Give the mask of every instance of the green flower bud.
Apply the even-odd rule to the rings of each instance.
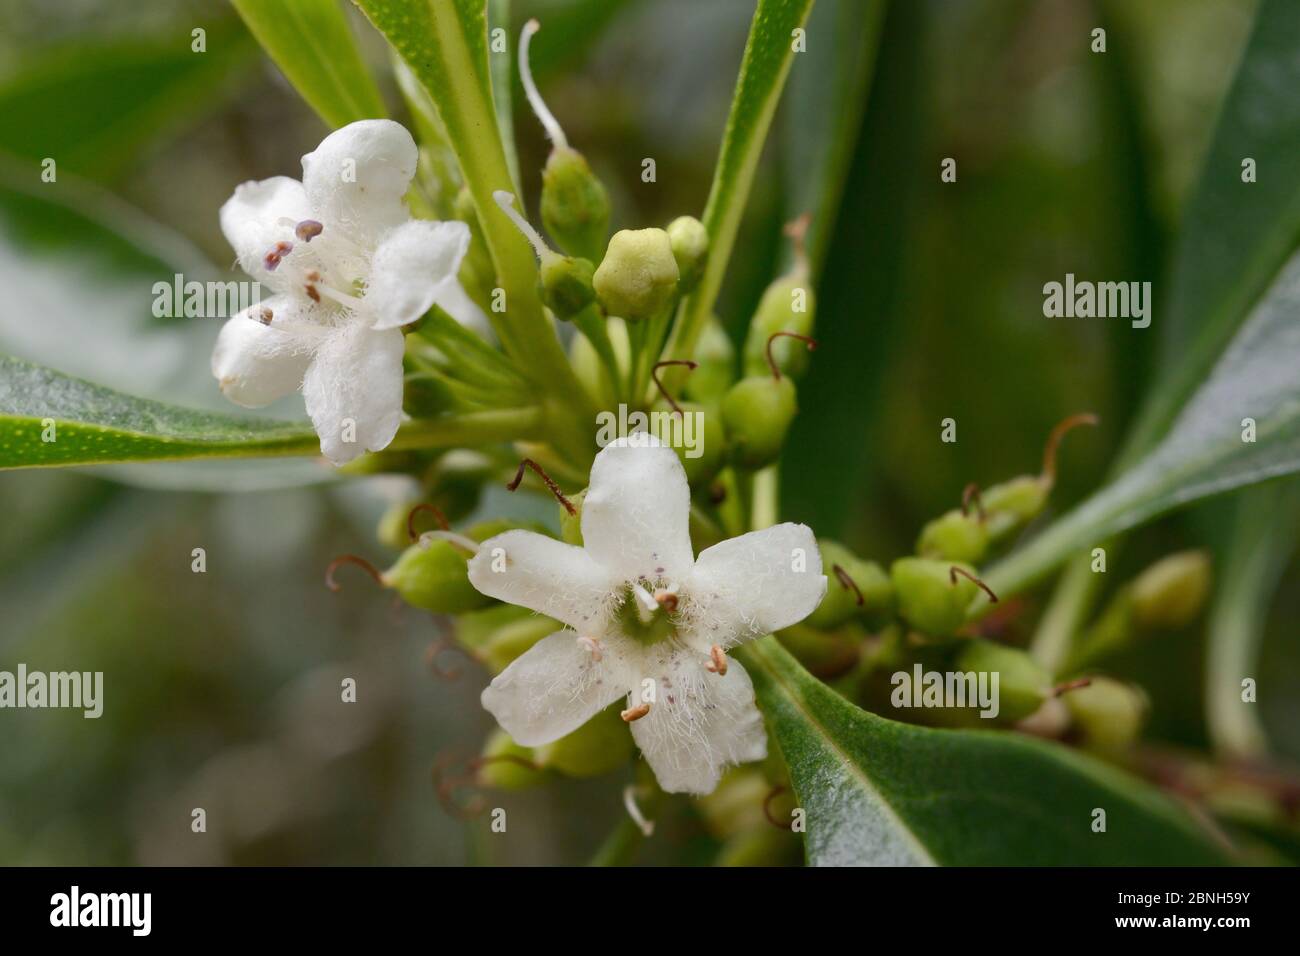
[[[383,584],[397,591],[403,600],[409,605],[441,614],[458,614],[484,607],[492,600],[478,592],[469,581],[467,575],[467,555],[448,540],[434,539],[425,544],[414,544],[406,549],[391,568],[382,575]]]
[[[1094,676],[1088,686],[1066,691],[1061,698],[1066,704],[1084,745],[1088,749],[1108,754],[1123,750],[1138,738],[1148,710],[1148,700],[1141,690],[1129,684],[1106,677]]]
[[[535,755],[540,765],[570,777],[581,778],[600,776],[616,771],[630,762],[634,752],[634,741],[619,713],[623,705],[620,703],[601,712],[571,733],[549,744],[536,748]]]
[[[920,632],[935,637],[945,637],[953,634],[964,624],[967,609],[976,596],[977,586],[965,577],[953,574],[952,567],[958,567],[973,575],[973,569],[954,562],[909,557],[896,560],[891,567],[891,575],[900,614],[908,624]]]
[[[784,440],[797,411],[796,390],[790,378],[773,379],[770,375],[745,377],[728,390],[721,403],[722,422],[731,447],[733,460],[741,469],[756,470],[775,462],[779,456]]]
[[[593,277],[595,291],[607,313],[630,321],[650,318],[664,310],[676,293],[679,274],[668,234],[662,229],[649,228],[640,230],[620,230],[611,238],[605,255]]]
[[[976,718],[978,723],[1012,724],[1026,718],[1038,710],[1051,694],[1052,688],[1050,677],[1029,654],[1020,649],[981,639],[960,642],[962,646],[954,660],[953,671],[998,674],[998,693],[999,713],[995,719]]]
[[[589,260],[549,253],[540,259],[539,284],[542,299],[558,319],[568,321],[596,300],[593,282],[594,268]]]
[[[562,629],[562,624],[514,605],[498,605],[459,616],[456,622],[456,640],[496,675],[543,638]]]
[[[706,265],[709,247],[709,238],[704,226],[698,219],[690,216],[681,216],[671,222],[667,228],[673,255],[679,270],[679,282],[682,293],[689,292],[698,284]]]
[[[533,751],[516,743],[504,730],[497,729],[489,737],[482,752],[482,761],[476,773],[476,782],[480,787],[509,791],[524,790],[544,783],[547,776],[543,769],[528,766],[537,763]]]
[[[659,401],[652,408],[649,430],[663,443],[672,447],[682,463],[690,485],[697,486],[712,479],[721,469],[725,462],[726,448],[726,436],[719,411],[694,402],[677,403],[683,418],[666,402]],[[691,430],[689,445],[686,439],[688,426]]]
[[[969,563],[976,563],[983,559],[988,547],[989,535],[985,524],[973,509],[964,515],[959,509],[953,509],[925,525],[918,539],[916,548],[918,556]]]
[[[695,353],[697,368],[684,380],[683,393],[688,399],[708,403],[718,403],[735,379],[735,349],[730,338],[715,316],[706,323]]]
[[[1132,582],[1131,593],[1134,619],[1138,626],[1147,630],[1170,630],[1186,626],[1197,616],[1204,604],[1211,586],[1211,561],[1208,553],[1201,550],[1189,550],[1167,556],[1146,569]]]
[[[544,168],[540,210],[543,225],[560,248],[571,255],[593,261],[598,259],[608,233],[610,209],[607,193],[601,182],[592,172],[584,157],[574,149],[556,144]]]
[[[859,558],[843,545],[832,540],[823,538],[818,540],[823,569],[828,579],[827,593],[821,604],[805,621],[807,625],[820,630],[833,629],[855,617],[863,617],[871,624],[882,624],[892,612],[894,598],[892,581],[879,564]],[[841,569],[852,585],[843,581],[836,568]]]

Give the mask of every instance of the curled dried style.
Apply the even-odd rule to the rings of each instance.
[[[523,458],[520,463],[514,479],[505,486],[510,491],[515,491],[521,483],[526,469],[530,469],[539,476],[548,489],[566,510],[570,516],[577,516],[577,511],[573,504],[563,493],[556,482],[549,476],[543,468],[530,458]]]

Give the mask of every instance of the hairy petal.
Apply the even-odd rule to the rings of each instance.
[[[290,297],[274,296],[238,313],[224,324],[217,338],[210,366],[224,395],[233,402],[246,407],[261,407],[300,388],[320,338],[313,327],[301,324],[299,304]],[[254,317],[269,309],[273,317],[271,326]]]
[[[398,123],[383,118],[353,122],[327,136],[316,150],[303,156],[303,183],[310,206],[327,229],[340,228],[354,241],[367,248],[375,247],[384,233],[410,219],[402,200],[416,172],[418,157],[417,147],[409,132]]]
[[[478,553],[469,563],[469,580],[481,593],[506,602],[529,608],[566,624],[588,637],[601,637],[605,631],[613,597],[611,577],[585,550],[531,531],[516,529],[494,536],[481,543]]]
[[[321,453],[335,464],[344,464],[365,452],[381,450],[391,442],[400,424],[402,412],[404,338],[400,330],[375,331],[354,320],[329,331],[306,374],[303,387],[307,410],[321,441]]]
[[[365,300],[374,329],[397,328],[417,320],[452,287],[460,289],[457,273],[470,243],[470,230],[465,223],[412,220],[387,233],[374,255]]]
[[[276,291],[282,291],[286,283],[282,274],[267,269],[264,258],[278,241],[294,242],[294,224],[311,216],[310,207],[302,183],[289,177],[279,176],[259,181],[249,181],[237,186],[233,195],[221,208],[219,216],[222,231],[236,254],[241,268],[249,275]]]

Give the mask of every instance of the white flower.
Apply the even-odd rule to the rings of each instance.
[[[537,611],[569,626],[542,640],[497,676],[482,694],[483,704],[518,743],[534,747],[560,738],[624,695],[629,699],[623,716],[665,791],[704,794],[713,790],[726,766],[765,758],[767,740],[748,674],[724,652],[748,640],[790,626],[811,613],[823,598],[827,585],[815,539],[806,526],[787,523],[719,543],[694,558],[688,528],[691,493],[676,453],[642,432],[611,443],[596,456],[582,510],[583,548],[520,529],[485,540],[468,568],[471,582],[484,594]]]
[[[471,237],[465,223],[412,220],[403,200],[417,168],[417,146],[405,128],[390,120],[364,120],[335,131],[302,160],[303,181],[282,177],[241,184],[220,211],[221,227],[245,271],[275,294],[230,319],[219,334],[211,366],[225,396],[242,406],[259,407],[301,388],[324,455],[338,465],[388,445],[401,422],[403,336],[400,327],[419,319],[435,302],[463,324],[483,327],[487,320],[461,287],[456,276]]]

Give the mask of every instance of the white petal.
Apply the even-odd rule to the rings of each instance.
[[[524,746],[537,746],[549,743],[571,732],[626,693],[629,683],[626,662],[617,657],[614,649],[606,648],[598,662],[572,631],[563,630],[544,638],[509,665],[482,693],[482,703],[516,742]]]
[[[804,525],[785,523],[721,542],[702,552],[684,589],[690,593],[690,640],[694,646],[706,648],[714,643],[726,648],[795,624],[814,611],[826,593],[827,581],[822,572],[820,553],[811,529]]]
[[[627,580],[645,579],[679,581],[689,572],[693,561],[689,532],[690,493],[685,472],[675,452],[647,433],[641,432],[611,442],[595,457],[582,510],[582,529],[585,548],[597,559]]]
[[[212,354],[211,368],[224,395],[233,402],[248,407],[260,407],[299,389],[319,340],[295,322],[302,322],[297,303],[289,297],[274,296],[240,312],[226,321],[219,334]],[[252,316],[268,308],[274,318],[269,326]]]
[[[731,660],[724,676],[704,670],[704,658],[685,648],[670,649],[665,643],[649,650],[646,656],[647,671],[642,676],[656,680],[655,700],[647,715],[631,723],[634,738],[664,791],[706,794],[714,790],[726,766],[763,759],[766,755],[766,736],[762,718],[755,705],[752,682],[738,661]],[[637,690],[629,700],[637,702]],[[656,657],[658,647],[664,650]]]
[[[310,205],[327,230],[341,228],[356,242],[367,248],[376,246],[382,234],[407,221],[410,216],[402,201],[417,168],[418,150],[409,132],[399,124],[390,120],[373,119],[355,122],[330,134],[315,151],[303,157],[303,182]]]
[[[503,601],[528,608],[567,624],[585,636],[600,637],[604,632],[614,598],[611,576],[583,549],[527,530],[512,530],[490,538],[481,544],[478,553],[469,563],[469,580],[480,592]]]
[[[460,324],[479,334],[489,341],[495,341],[495,336],[488,318],[481,308],[469,296],[455,277],[441,286],[434,302]]]
[[[278,291],[282,287],[276,272],[265,269],[264,258],[278,240],[294,241],[294,227],[296,223],[312,217],[303,184],[288,177],[281,176],[259,181],[250,181],[237,186],[233,195],[221,208],[219,217],[222,231],[236,254],[241,267],[246,273]]]
[[[365,299],[367,309],[374,318],[372,327],[378,329],[396,328],[416,321],[438,300],[440,292],[450,283],[459,288],[457,273],[470,243],[470,230],[464,223],[412,220],[397,227],[386,235],[374,254]]]
[[[400,423],[403,385],[402,361],[405,339],[399,330],[374,331],[354,320],[331,331],[321,345],[305,377],[303,390],[308,413],[320,438],[322,454],[335,464],[344,464],[365,452],[381,450],[391,442]]]

